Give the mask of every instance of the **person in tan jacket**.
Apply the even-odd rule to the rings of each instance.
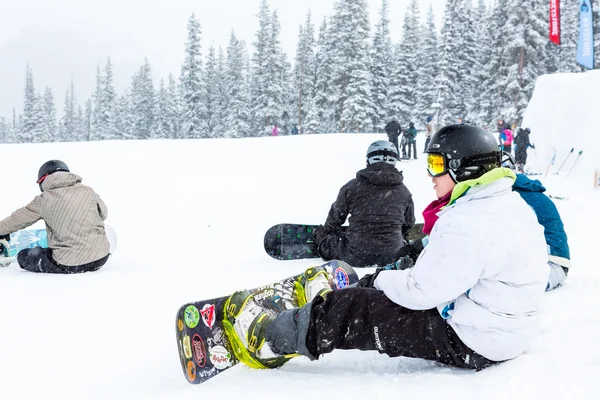
[[[0,222],[0,238],[7,238],[11,233],[26,228],[42,218],[46,224],[48,248],[37,247],[20,251],[16,257],[21,268],[32,272],[59,273],[69,274],[95,271],[105,264],[109,256],[110,248],[103,221],[107,218],[107,207],[96,192],[88,186],[81,184],[83,178],[70,172],[68,167],[63,161],[51,160],[42,165],[38,174],[38,183],[42,193],[34,198],[28,205],[15,211],[8,217]]]

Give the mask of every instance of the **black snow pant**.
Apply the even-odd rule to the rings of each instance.
[[[388,137],[389,141],[396,147],[398,154],[400,154],[398,142],[398,138],[397,136],[395,137]]]
[[[423,153],[426,153],[431,139],[431,137],[427,137],[425,142],[424,149]]]
[[[518,164],[526,164],[527,156],[527,149],[522,149],[522,146],[520,146],[516,148],[515,155],[515,162]]]
[[[109,255],[106,256],[96,261],[78,266],[67,266],[59,264],[52,258],[52,250],[47,248],[35,247],[36,248],[25,249],[19,252],[17,256],[17,260],[21,268],[30,272],[68,274],[80,273],[96,271],[105,264],[108,259]]]
[[[327,234],[323,232],[323,227],[321,226],[314,230],[313,236],[316,243],[319,256],[326,261],[333,260],[341,260],[356,268],[376,266],[384,266],[392,263],[396,261],[396,251],[386,254],[371,254],[364,251],[356,250],[350,248],[348,241],[345,235],[345,231],[347,227],[343,226],[334,233]]]
[[[376,350],[391,357],[400,356],[430,360],[462,368],[481,370],[496,363],[477,353],[464,344],[448,323],[442,318],[437,310],[415,311],[396,304],[386,297],[383,292],[375,289],[352,288],[328,293],[325,298],[317,296],[313,301],[307,331],[305,348],[315,359],[322,354],[329,353],[336,349]]]
[[[408,149],[407,158],[411,159],[411,153],[414,154],[414,159],[418,159],[417,158],[416,141],[410,141],[408,144]],[[411,151],[412,149],[412,153]]]

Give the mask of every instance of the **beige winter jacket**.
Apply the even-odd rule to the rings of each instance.
[[[0,235],[9,234],[28,227],[40,219],[45,220],[48,237],[48,244],[52,252],[52,257],[57,263],[67,266],[76,266],[90,263],[106,256],[109,252],[109,244],[107,239],[103,222],[107,216],[107,207],[93,189],[80,183],[83,179],[75,174],[68,172],[57,172],[48,176],[42,183],[43,193],[37,196],[27,205],[0,222]]]

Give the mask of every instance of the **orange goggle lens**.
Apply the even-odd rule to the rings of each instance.
[[[446,170],[444,156],[439,154],[428,154],[427,161],[427,169],[430,176],[434,177],[442,175],[447,172]]]

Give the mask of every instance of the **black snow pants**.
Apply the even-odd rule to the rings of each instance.
[[[59,264],[52,258],[52,250],[47,248],[35,247],[36,248],[25,249],[19,252],[17,256],[17,261],[22,269],[32,272],[47,273],[70,274],[96,271],[105,264],[108,259],[109,255],[106,256],[96,261],[78,266],[67,266]]]
[[[462,368],[481,370],[496,363],[480,355],[465,345],[436,309],[421,311],[414,311],[393,303],[383,292],[375,289],[353,288],[328,293],[325,298],[317,296],[313,302],[306,340],[306,349],[317,359],[319,355],[329,353],[336,349],[376,350],[391,357],[400,356],[430,360]]]
[[[319,254],[325,261],[334,260],[341,260],[356,268],[376,266],[384,266],[397,261],[396,252],[392,252],[388,254],[372,254],[357,250],[351,248],[345,235],[345,231],[347,227],[343,226],[335,232],[330,234],[324,233],[322,226],[314,230],[314,239],[317,245],[317,250]]]

